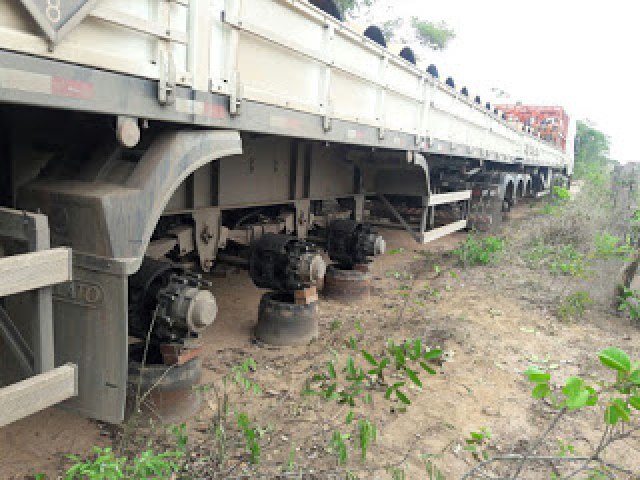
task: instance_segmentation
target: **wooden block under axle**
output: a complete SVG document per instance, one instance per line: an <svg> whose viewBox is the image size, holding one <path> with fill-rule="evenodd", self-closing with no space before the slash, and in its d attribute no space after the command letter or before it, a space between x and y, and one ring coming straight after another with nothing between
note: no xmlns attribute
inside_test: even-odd
<svg viewBox="0 0 640 480"><path fill-rule="evenodd" d="M198 356L202 353L203 347L201 346L193 348L187 348L182 345L174 344L162 344L160 348L164 364L169 365L183 365Z"/></svg>
<svg viewBox="0 0 640 480"><path fill-rule="evenodd" d="M294 300L295 304L300 304L305 305L310 304L318 300L318 295L317 290L315 286L307 288L301 290L296 290L294 293Z"/></svg>

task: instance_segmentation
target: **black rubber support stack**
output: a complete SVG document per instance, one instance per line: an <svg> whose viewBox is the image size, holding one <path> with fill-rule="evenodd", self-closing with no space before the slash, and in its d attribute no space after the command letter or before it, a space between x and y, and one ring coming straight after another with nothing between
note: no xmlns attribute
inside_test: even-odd
<svg viewBox="0 0 640 480"><path fill-rule="evenodd" d="M346 302L357 300L369 299L372 280L372 276L365 265L359 266L355 268L346 268L335 265L330 265L327 269L324 286L323 293L326 297L336 300Z"/></svg>
<svg viewBox="0 0 640 480"><path fill-rule="evenodd" d="M141 414L163 424L174 424L179 423L193 416L200 409L202 397L199 391L194 388L200 381L202 366L201 358L196 358L182 365L169 366L160 364L145 365L143 369L139 362L129 362L129 373L127 403L127 417L136 414ZM136 412L136 407L140 408L140 412ZM143 402L139 402L141 398L145 398Z"/></svg>
<svg viewBox="0 0 640 480"><path fill-rule="evenodd" d="M295 304L293 294L280 292L267 292L262 297L259 308L258 323L255 332L256 339L267 344L278 346L288 346L305 345L318 336L317 302L312 302L308 304Z"/></svg>

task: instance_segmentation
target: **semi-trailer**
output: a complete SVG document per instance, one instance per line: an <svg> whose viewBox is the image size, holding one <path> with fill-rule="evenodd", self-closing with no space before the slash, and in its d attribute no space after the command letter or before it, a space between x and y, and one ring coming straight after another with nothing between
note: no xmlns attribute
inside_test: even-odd
<svg viewBox="0 0 640 480"><path fill-rule="evenodd" d="M259 329L270 342L295 337L295 326L305 326L297 338L313 335L313 322L289 325L287 331L270 328L291 312L312 320L315 287L326 274L335 287L353 278L362 287L365 263L384 251L384 240L373 227L404 228L420 243L472 226L486 228L522 197L547 193L553 182L571 177L573 162L570 134L565 150L507 122L505 113L439 74L436 65L420 66L410 46L388 49L375 25L361 31L346 24L333 0L16 0L0 3L0 333L0 381L0 426L58 402L89 417L115 423L124 420L128 385L197 382L200 333L216 319L216 300L208 289L207 276L222 260L247 267L256 285L272 290L259 311L268 328ZM334 264L327 268L322 248Z"/></svg>

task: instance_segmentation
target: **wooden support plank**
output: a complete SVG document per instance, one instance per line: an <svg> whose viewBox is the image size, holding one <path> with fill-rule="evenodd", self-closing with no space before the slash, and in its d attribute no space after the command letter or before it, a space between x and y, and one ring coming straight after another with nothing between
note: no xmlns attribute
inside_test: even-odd
<svg viewBox="0 0 640 480"><path fill-rule="evenodd" d="M72 280L71 255L71 248L56 248L48 250L0 258L0 293L0 297L28 291Z"/></svg>
<svg viewBox="0 0 640 480"><path fill-rule="evenodd" d="M432 194L429 198L429 206L434 206L461 201L468 200L471 198L472 190L465 190L463 191L453 192L441 194Z"/></svg>
<svg viewBox="0 0 640 480"><path fill-rule="evenodd" d="M32 377L4 388L0 389L0 427L7 425L77 395L77 366L73 364L67 364L47 372Z"/></svg>
<svg viewBox="0 0 640 480"><path fill-rule="evenodd" d="M422 243L425 244L447 235L459 230L466 228L467 224L467 220L460 220L434 229L427 232L423 233L422 238Z"/></svg>

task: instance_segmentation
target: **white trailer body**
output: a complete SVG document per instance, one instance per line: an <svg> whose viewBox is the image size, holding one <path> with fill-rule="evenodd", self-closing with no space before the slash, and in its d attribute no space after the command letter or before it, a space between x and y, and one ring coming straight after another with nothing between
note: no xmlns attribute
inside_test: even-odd
<svg viewBox="0 0 640 480"><path fill-rule="evenodd" d="M421 243L467 227L472 207L496 202L508 209L518 198L548 192L554 176L569 177L574 166L570 138L567 153L508 124L500 114L458 90L370 38L305 0L7 0L0 2L0 208L0 262L14 267L13 256L39 250L25 247L19 250L5 238L22 238L22 211L50 225L38 235L47 246L72 248L72 282L0 298L0 342L14 347L0 350L0 365L9 365L11 352L32 375L52 369L36 359L50 356L65 375L46 375L27 392L47 391L53 381L68 408L115 424L123 420L132 351L130 337L140 336L140 303L131 278L145 271L145 260L190 260L206 273L214 267L219 250L246 247L265 233L280 233L304 239L326 231L333 220L348 218L361 223L376 207L391 212L392 225L407 229ZM7 417L6 422L43 406L36 403ZM28 296L42 295L38 313L35 317Z"/></svg>
<svg viewBox="0 0 640 480"><path fill-rule="evenodd" d="M512 127L491 111L323 12L304 1L270 0L194 0L186 1L146 0L113 0L69 2L89 5L67 21L73 25L53 44L19 0L0 3L0 49L158 82L161 95L176 85L185 89L174 89L175 101L157 113L131 105L108 105L100 96L120 96L120 90L74 76L45 74L0 61L0 91L3 96L30 103L47 104L146 118L164 118L224 128L233 124L247 130L292 134L348 143L363 143L437 154L474 157L497 162L513 162L571 170L572 155ZM243 119L243 103L274 107L261 124ZM287 112L300 112L318 118L315 130L287 117ZM23 0L24 5L39 4L33 9L45 12L42 22L46 23L47 1ZM345 122L338 134L330 134L335 120ZM376 129L376 138L367 138L370 128ZM230 105L216 101L223 96Z"/></svg>

